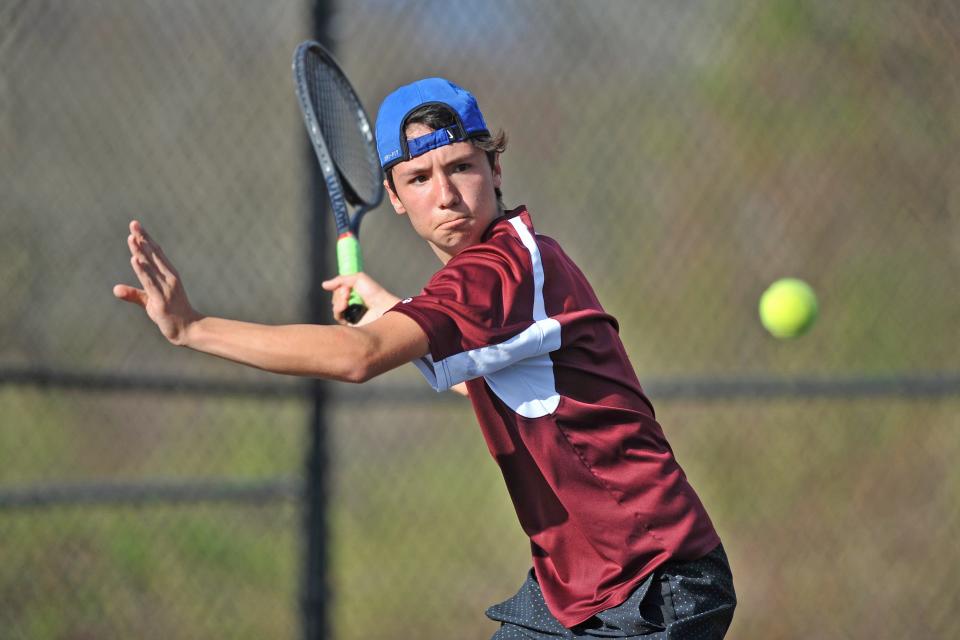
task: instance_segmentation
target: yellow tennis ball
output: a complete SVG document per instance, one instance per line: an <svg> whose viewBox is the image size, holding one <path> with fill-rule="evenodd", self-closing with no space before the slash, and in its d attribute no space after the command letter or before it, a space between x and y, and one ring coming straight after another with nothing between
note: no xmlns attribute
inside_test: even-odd
<svg viewBox="0 0 960 640"><path fill-rule="evenodd" d="M794 278L783 278L775 282L762 294L759 304L759 312L762 325L776 338L792 338L800 336L810 328L816 319L818 312L818 305L816 295L810 286L801 280Z"/></svg>

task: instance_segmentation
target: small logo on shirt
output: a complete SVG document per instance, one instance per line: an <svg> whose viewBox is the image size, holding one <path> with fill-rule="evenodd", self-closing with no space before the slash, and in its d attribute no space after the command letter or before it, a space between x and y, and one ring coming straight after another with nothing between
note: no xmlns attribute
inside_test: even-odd
<svg viewBox="0 0 960 640"><path fill-rule="evenodd" d="M413 298L409 297L402 300L401 301L402 304L406 304L412 301L412 299Z"/></svg>

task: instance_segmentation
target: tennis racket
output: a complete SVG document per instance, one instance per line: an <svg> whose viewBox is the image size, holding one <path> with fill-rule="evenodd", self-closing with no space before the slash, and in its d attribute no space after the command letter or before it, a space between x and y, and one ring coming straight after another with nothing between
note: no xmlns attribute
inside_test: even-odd
<svg viewBox="0 0 960 640"><path fill-rule="evenodd" d="M321 168L335 221L338 237L336 245L338 270L341 275L357 273L363 269L359 239L359 225L364 214L379 205L384 195L383 176L374 141L373 130L363 107L348 79L330 53L315 41L305 41L296 48L293 60L293 73L297 96L307 130ZM356 324L368 309L359 294L352 290L344 316L350 324Z"/></svg>

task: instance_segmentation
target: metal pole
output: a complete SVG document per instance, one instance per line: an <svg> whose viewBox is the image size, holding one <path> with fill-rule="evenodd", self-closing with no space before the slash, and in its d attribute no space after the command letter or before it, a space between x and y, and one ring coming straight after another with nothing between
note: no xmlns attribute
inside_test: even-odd
<svg viewBox="0 0 960 640"><path fill-rule="evenodd" d="M325 420L326 391L323 381L312 380L308 390L311 407L308 427L309 445L305 472L304 503L304 552L302 594L303 640L324 640L331 637L329 618L329 604L332 596L329 581L327 505L329 494L327 436ZM324 323L329 319L328 295L322 290L321 282L327 270L328 226L328 204L324 183L308 140L304 135L302 153L308 168L310 203L310 209L307 227L310 240L309 272L309 322ZM310 5L313 37L326 46L330 45L327 31L333 0L313 0Z"/></svg>
<svg viewBox="0 0 960 640"><path fill-rule="evenodd" d="M316 380L312 386L309 431L309 446L306 465L304 496L304 547L302 608L303 622L303 636L305 640L322 640L329 638L328 605L330 598L328 575L327 543L328 537L326 514L328 495L326 436L326 426L324 422L325 395L322 383Z"/></svg>

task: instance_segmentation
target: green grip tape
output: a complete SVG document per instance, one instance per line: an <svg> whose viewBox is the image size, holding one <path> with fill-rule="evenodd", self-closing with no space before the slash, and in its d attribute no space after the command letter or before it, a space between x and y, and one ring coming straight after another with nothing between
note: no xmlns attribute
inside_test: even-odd
<svg viewBox="0 0 960 640"><path fill-rule="evenodd" d="M365 307L365 303L359 294L354 290L352 290L348 299L348 305L353 306L360 306Z"/></svg>
<svg viewBox="0 0 960 640"><path fill-rule="evenodd" d="M351 234L344 234L337 239L337 252L338 272L342 275L349 275L363 271L362 259L359 242L356 237ZM348 302L349 305L357 305L364 306L364 303L360 295L354 290L352 290Z"/></svg>

